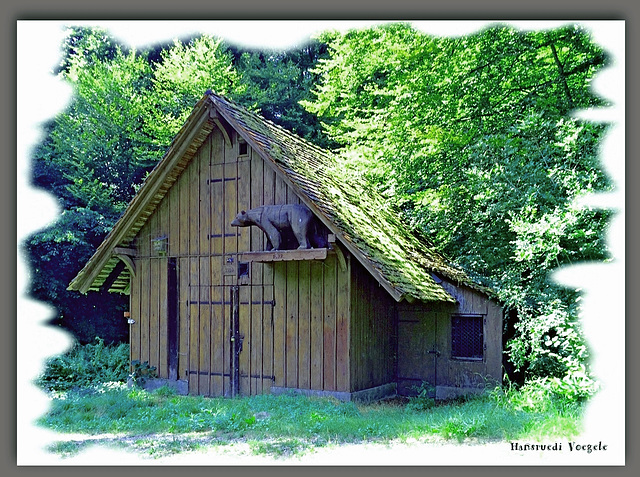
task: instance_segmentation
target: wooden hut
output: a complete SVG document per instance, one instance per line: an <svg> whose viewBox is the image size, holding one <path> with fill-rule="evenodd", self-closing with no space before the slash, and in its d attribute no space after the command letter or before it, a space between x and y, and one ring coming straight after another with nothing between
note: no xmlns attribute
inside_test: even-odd
<svg viewBox="0 0 640 477"><path fill-rule="evenodd" d="M464 272L452 266L421 239L409 232L405 224L373 193L339 167L334 156L224 98L207 92L105 240L68 287L83 293L104 289L129 295L131 358L157 367L160 378L194 395L229 396L295 391L317 395L331 395L341 399L374 399L393 394L409 394L424 382L434 387L438 399L481 390L485 382L501 382L503 310L487 290L473 282ZM267 236L257 227L235 227L230 224L240 211L278 204L304 204L312 211L325 247L267 251Z"/></svg>

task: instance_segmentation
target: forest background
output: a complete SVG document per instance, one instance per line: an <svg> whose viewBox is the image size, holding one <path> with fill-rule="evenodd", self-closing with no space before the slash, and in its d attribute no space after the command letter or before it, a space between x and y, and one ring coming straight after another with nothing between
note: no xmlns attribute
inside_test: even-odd
<svg viewBox="0 0 640 477"><path fill-rule="evenodd" d="M574 199L590 193L612 191L613 179L602 170L599 154L608 125L571 119L571 110L607 105L611 98L595 96L589 86L599 70L611 63L611 57L580 28L571 27L525 34L509 28L492 28L464 38L431 37L406 26L390 25L378 28L321 35L313 44L283 53L246 51L211 37L120 52L114 38L80 28L69 40L58 71L77 88L69 109L46 126L44 138L32 152L32 184L54 193L64 212L56 223L29 236L25 246L33 266L28 294L57 307L53 322L87 342L98 336L120 341L125 335L105 335L127 301L66 295L65 287L117 218L151 166L158 160L193 103L210 87L322 146L338 150L350 173L369 181L405 216L408 222L458 264L499 291L502 298L520 317L509 322L509 349L513 370L532 378L548 376L573 379L573 386L591 386L588 369L590 348L584 338L580 318L582 293L552 284L547 274L563 265L611 258L605 239L607 224L613 219L610 207L576 207ZM181 67L187 62L194 67L185 73Z"/></svg>

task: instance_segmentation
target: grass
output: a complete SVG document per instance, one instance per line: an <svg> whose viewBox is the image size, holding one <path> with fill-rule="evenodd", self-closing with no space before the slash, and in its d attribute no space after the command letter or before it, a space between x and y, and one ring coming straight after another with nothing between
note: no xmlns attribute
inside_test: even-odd
<svg viewBox="0 0 640 477"><path fill-rule="evenodd" d="M351 443L378 442L382 443L444 440L463 443L470 440L483 442L571 437L579 434L583 405L541 393L523 396L523 391L497 390L482 396L437 404L427 400L390 401L364 405L330 399L288 395L277 396L265 395L232 399L177 395L167 387L152 392L116 385L67 392L52 398L51 409L39 420L38 425L63 433L85 434L87 439L62 440L51 445L50 451L64 457L75 455L91 444L112 445L152 457L166 456L236 443L245 443L253 454L284 458L309 452L316 448Z"/></svg>

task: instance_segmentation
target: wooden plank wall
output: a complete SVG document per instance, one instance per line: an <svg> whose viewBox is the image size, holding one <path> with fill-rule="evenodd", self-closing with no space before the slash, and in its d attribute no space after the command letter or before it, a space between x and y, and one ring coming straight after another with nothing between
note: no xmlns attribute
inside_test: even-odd
<svg viewBox="0 0 640 477"><path fill-rule="evenodd" d="M348 268L341 271L335 254L330 254L324 261L268 263L263 266L273 268L275 301L274 314L274 386L300 389L334 391L349 391L350 383L348 341L349 337ZM337 296L346 306L339 310Z"/></svg>
<svg viewBox="0 0 640 477"><path fill-rule="evenodd" d="M352 259L351 326L351 391L356 391L395 382L396 368L395 358L396 350L396 303L386 291L358 262Z"/></svg>
<svg viewBox="0 0 640 477"><path fill-rule="evenodd" d="M438 362L438 384L443 386L470 387L483 384L486 379L501 381L502 371L502 308L496 303L492 301L484 294L463 286L456 286L444 280L443 285L458 301L458 305L442 311L438 316L438 341L437 345L442 354ZM464 314L476 314L484 316L484 340L485 348L483 360L478 361L451 359L451 313Z"/></svg>
<svg viewBox="0 0 640 477"><path fill-rule="evenodd" d="M266 243L264 233L255 227L231 228L230 223L239 211L270 204L301 203L294 191L249 146L247 155L239 156L235 131L232 146L226 145L218 128L214 130L136 237L138 272L131 288L131 314L137 322L131 329L132 359L146 360L158 368L161 377L168 378L167 307L167 257L176 257L178 289L178 379L188 380L189 393L216 396L230 396L231 349L230 345L231 287L239 285L239 318L243 344L240 356L240 395L268 393L272 386L325 390L348 391L350 387L349 362L349 269L340 269L336 256L332 254L323 262L300 262L250 263L249 276L239 279L237 273L229 273L229 265L236 266L238 252L264 250ZM152 239L165 235L168 243L167 256L158 257L152 250Z"/></svg>

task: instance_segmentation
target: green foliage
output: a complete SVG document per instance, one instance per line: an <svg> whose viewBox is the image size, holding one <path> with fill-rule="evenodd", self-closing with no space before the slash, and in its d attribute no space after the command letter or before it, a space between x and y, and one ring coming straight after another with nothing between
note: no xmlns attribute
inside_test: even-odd
<svg viewBox="0 0 640 477"><path fill-rule="evenodd" d="M321 37L328 45L328 58L320 60L315 71L320 79L315 88L315 100L301 103L319 116L329 137L339 144L344 168L365 179L395 206L412 229L421 234L484 285L493 286L508 309L518 310L518 321L510 324L509 356L515 369L531 377L547 375L560 378L588 365L586 348L578 326L578 293L549 283L548 272L554 268L586 260L606 260L607 250L604 237L610 212L574 208L575 200L588 193L608 190L611 186L598 161L598 149L607 125L578 121L569 115L575 109L602 106L604 101L590 93L590 81L607 60L604 53L577 24L555 30L522 32L498 25L472 35L452 38L431 37L403 24L390 24L362 30L327 34Z"/></svg>
<svg viewBox="0 0 640 477"><path fill-rule="evenodd" d="M209 89L221 95L240 95L244 87L239 81L239 76L232 64L232 56L221 40L210 36L205 35L193 39L186 44L178 40L169 48L162 51L160 61L154 63L153 94L146 100L147 110L146 130L156 143L166 148L185 122L194 105L204 94Z"/></svg>
<svg viewBox="0 0 640 477"><path fill-rule="evenodd" d="M229 47L234 56L234 65L239 74L241 87L233 93L232 97L248 109L255 111L267 119L324 148L331 144L323 133L317 117L303 108L300 103L312 99L311 91L317 79L317 75L312 71L319 59L326 56L326 45L319 41L313 41L298 48L285 51L268 51L246 50L235 47Z"/></svg>
<svg viewBox="0 0 640 477"><path fill-rule="evenodd" d="M412 387L416 395L409 398L409 403L407 404L407 408L417 411L423 411L432 408L435 404L435 395L436 391L435 387L427 382L423 381L420 385Z"/></svg>
<svg viewBox="0 0 640 477"><path fill-rule="evenodd" d="M151 366L148 361L141 362L138 360L133 360L131 363L132 372L129 376L132 382L137 386L142 388L146 385L147 380L157 378L157 369L155 366ZM162 392L158 394L166 397L166 392Z"/></svg>
<svg viewBox="0 0 640 477"><path fill-rule="evenodd" d="M126 382L129 362L129 344L106 345L103 339L96 339L94 343L83 345L76 343L69 351L64 354L50 358L45 363L44 372L36 379L36 384L49 392L62 392L82 388L92 388L111 382L122 383Z"/></svg>

